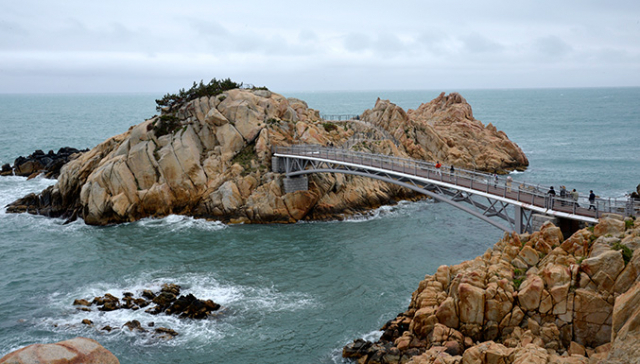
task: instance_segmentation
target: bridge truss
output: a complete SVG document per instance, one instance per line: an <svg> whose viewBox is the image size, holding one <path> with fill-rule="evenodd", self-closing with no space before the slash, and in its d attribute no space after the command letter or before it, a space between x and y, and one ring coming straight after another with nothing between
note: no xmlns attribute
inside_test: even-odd
<svg viewBox="0 0 640 364"><path fill-rule="evenodd" d="M603 199L597 201L598 209L592 211L580 206L577 201L550 197L536 187L522 183L512 189L512 182L505 180L499 180L490 175L473 171L458 169L453 173L442 171L431 163L410 159L357 152L335 148L327 148L316 146L292 146L273 149L274 160L273 165L274 171L286 174L289 179L313 173L340 173L368 177L402 186L449 204L507 232L515 231L520 233L533 231L533 215L537 213L589 223L596 223L599 214L603 212L632 213L637 209L628 201L614 201Z"/></svg>

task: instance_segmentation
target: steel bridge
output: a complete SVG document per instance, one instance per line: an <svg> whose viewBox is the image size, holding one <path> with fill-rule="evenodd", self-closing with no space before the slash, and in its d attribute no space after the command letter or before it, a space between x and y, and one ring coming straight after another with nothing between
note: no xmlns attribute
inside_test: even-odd
<svg viewBox="0 0 640 364"><path fill-rule="evenodd" d="M447 168L436 168L434 163L417 160L311 145L297 145L286 147L274 147L273 152L273 171L287 174L287 180L294 181L301 176L313 173L342 173L372 178L402 186L452 205L507 232L515 231L521 233L533 231L533 215L538 214L592 224L604 213L615 213L627 216L636 216L640 210L640 205L630 199L608 199L598 198L592 205L584 196L576 201L570 197L562 198L551 196L537 186L471 170L457 169L453 172ZM494 217L502 219L502 223Z"/></svg>

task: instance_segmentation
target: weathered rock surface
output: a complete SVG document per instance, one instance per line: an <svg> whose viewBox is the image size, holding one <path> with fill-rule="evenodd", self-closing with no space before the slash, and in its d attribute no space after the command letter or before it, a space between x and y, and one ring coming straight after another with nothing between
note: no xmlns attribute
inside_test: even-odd
<svg viewBox="0 0 640 364"><path fill-rule="evenodd" d="M406 152L411 158L429 160L438 160L443 163L469 169L475 169L490 172L508 169L524 169L528 164L528 160L520 148L508 139L505 133L497 130L492 124L484 125L474 118L471 107L461 95L457 93L446 95L442 92L436 99L421 105L415 110L405 111L386 100L378 100L374 108L363 113L361 119L383 128L402 144Z"/></svg>
<svg viewBox="0 0 640 364"><path fill-rule="evenodd" d="M203 97L175 107L107 140L63 167L57 183L38 194L31 194L9 205L7 212L27 212L57 217L82 218L89 224L102 225L132 221L147 217L162 217L171 214L180 214L232 222L293 222L303 219L333 219L400 200L419 197L413 191L365 177L325 174L309 175L309 190L285 194L282 185L283 175L271 172L271 147L298 144L351 147L355 149L434 161L438 159L458 166L494 170L525 168L528 163L521 150L491 125L485 127L471 116L471 108L459 94L442 95L430 103L407 113L390 102L378 100L374 109L365 111L360 119L336 124L322 121L317 111L309 108L302 100L288 99L271 91L235 89L214 97ZM373 139L354 142L358 135L376 135Z"/></svg>
<svg viewBox="0 0 640 364"><path fill-rule="evenodd" d="M556 227L548 223L532 234L507 234L481 257L452 266L440 266L433 275L427 275L413 294L409 309L384 325L379 342L369 342L359 339L343 348L343 356L356 359L361 363L621 363L640 363L640 278L638 274L640 250L636 250L630 260L625 260L619 249L622 239L639 234L640 228L628 223L615 237L597 238L593 231L610 231L611 221L620 217L606 217L593 229L582 229L564 241Z"/></svg>
<svg viewBox="0 0 640 364"><path fill-rule="evenodd" d="M68 147L64 147L59 149L57 153L52 150L45 154L42 150L38 150L26 157L21 156L16 159L13 166L7 164L3 165L0 171L0 176L14 175L32 178L40 174L44 174L45 178L52 178L54 179L58 177L62 166L69 162L88 150L80 150Z"/></svg>
<svg viewBox="0 0 640 364"><path fill-rule="evenodd" d="M78 337L73 339L51 344L33 344L8 354L0 359L0 364L56 364L60 363L71 364L119 364L119 360L110 352L94 340L82 337Z"/></svg>

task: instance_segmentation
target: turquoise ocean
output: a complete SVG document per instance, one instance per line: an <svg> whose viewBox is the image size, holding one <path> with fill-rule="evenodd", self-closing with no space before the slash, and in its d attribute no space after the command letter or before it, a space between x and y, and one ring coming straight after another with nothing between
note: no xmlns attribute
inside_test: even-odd
<svg viewBox="0 0 640 364"><path fill-rule="evenodd" d="M341 363L341 348L356 337L377 338L379 327L406 309L419 281L443 264L454 264L481 254L503 235L501 231L448 205L424 201L387 206L347 221L304 223L289 225L231 225L179 216L175 216L107 227L92 227L78 221L64 226L62 220L24 214L6 214L4 206L28 193L40 191L55 181L40 178L0 177L0 357L28 344L55 342L79 336L92 337L116 355L122 363ZM623 197L640 183L640 88L443 90L460 93L472 105L474 117L503 131L524 150L531 164L527 171L513 174L514 180L549 186L565 185L584 194L591 188L602 197ZM37 150L57 150L61 147L90 148L154 115L156 94L122 94L6 95L0 95L0 165ZM178 283L186 292L215 301L226 307L221 315L204 321L182 320L165 316L150 316L141 311L85 312L74 309L73 299L154 289L165 283ZM422 91L314 92L284 92L284 96L300 98L323 114L358 114L373 107L377 98L388 99L407 110L437 97L441 90ZM180 334L170 342L126 330L99 331L105 324L116 328L133 319L174 329ZM94 328L80 323L84 318L94 321Z"/></svg>

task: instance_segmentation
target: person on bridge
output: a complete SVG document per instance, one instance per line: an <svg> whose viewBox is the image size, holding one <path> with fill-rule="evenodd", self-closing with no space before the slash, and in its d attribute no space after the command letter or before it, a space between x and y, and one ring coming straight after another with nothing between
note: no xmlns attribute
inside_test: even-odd
<svg viewBox="0 0 640 364"><path fill-rule="evenodd" d="M495 173L493 174L494 178L494 188L497 188L498 181L499 181L497 173Z"/></svg>
<svg viewBox="0 0 640 364"><path fill-rule="evenodd" d="M453 179L455 173L455 170L453 165L451 165L450 168L450 180L454 180Z"/></svg>
<svg viewBox="0 0 640 364"><path fill-rule="evenodd" d="M549 208L553 208L554 203L554 199L556 195L556 193L553 186L550 186L550 188L547 193L548 197L548 201L549 200L547 205Z"/></svg>
<svg viewBox="0 0 640 364"><path fill-rule="evenodd" d="M564 206L566 205L566 203L565 199L567 195L567 191L565 186L563 185L560 186L560 191L559 195L561 200L561 205Z"/></svg>
<svg viewBox="0 0 640 364"><path fill-rule="evenodd" d="M436 170L436 174L442 176L441 172L441 168L442 166L438 160L435 166Z"/></svg>
<svg viewBox="0 0 640 364"><path fill-rule="evenodd" d="M589 206L588 210L592 210L590 209L592 208L597 211L597 209L595 205L595 201L596 197L593 191L594 190L590 190L590 193L588 198L589 202Z"/></svg>
<svg viewBox="0 0 640 364"><path fill-rule="evenodd" d="M575 188L574 188L570 194L574 202L576 208L579 207L578 201L579 197L579 195Z"/></svg>

